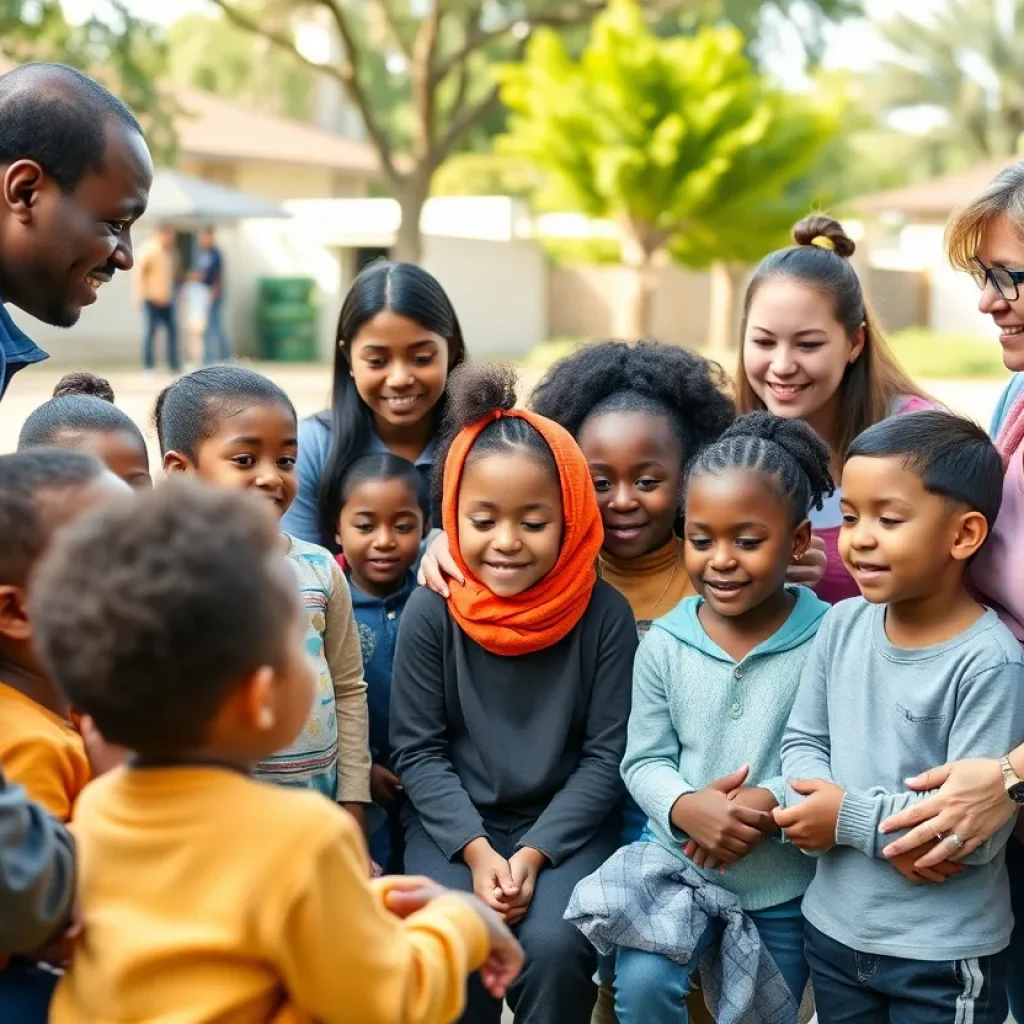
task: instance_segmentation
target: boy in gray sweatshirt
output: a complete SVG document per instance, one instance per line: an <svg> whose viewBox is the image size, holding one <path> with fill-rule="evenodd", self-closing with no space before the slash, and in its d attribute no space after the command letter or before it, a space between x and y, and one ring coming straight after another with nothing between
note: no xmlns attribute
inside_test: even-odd
<svg viewBox="0 0 1024 1024"><path fill-rule="evenodd" d="M789 785L788 807L774 814L788 841L820 857L803 905L807 949L820 1024L877 1022L1003 1024L1006 1018L1007 946L1013 924L1003 850L1011 825L958 864L947 864L942 874L924 878L911 864L885 861L881 850L892 839L878 833L883 818L928 795L906 792L903 780L934 764L970 757L998 757L1024 737L1024 661L1019 644L993 612L974 601L964 582L968 563L984 543L998 513L1002 491L1002 462L987 436L972 423L940 412L922 412L879 423L858 437L850 447L843 472L840 553L864 595L836 605L824 619L802 673L800 689L782 742L782 768ZM935 837L955 847L960 837Z"/></svg>

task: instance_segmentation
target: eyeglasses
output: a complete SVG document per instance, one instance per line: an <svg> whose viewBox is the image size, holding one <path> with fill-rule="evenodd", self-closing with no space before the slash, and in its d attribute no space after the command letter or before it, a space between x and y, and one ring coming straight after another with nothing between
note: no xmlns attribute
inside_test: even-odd
<svg viewBox="0 0 1024 1024"><path fill-rule="evenodd" d="M972 277L983 291L989 281L999 295L1008 302L1016 301L1020 294L1019 288L1024 281L1024 271L1015 271L1000 267L987 267L979 260L974 260L974 266L970 272Z"/></svg>

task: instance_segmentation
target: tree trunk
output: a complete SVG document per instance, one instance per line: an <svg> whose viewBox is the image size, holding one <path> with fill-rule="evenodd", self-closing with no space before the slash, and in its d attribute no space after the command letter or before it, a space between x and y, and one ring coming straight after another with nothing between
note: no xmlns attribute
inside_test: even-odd
<svg viewBox="0 0 1024 1024"><path fill-rule="evenodd" d="M634 287L630 302L623 317L625 340L632 342L651 337L655 299L661 282L661 271L664 260L660 251L641 253L638 259L630 262L634 277Z"/></svg>
<svg viewBox="0 0 1024 1024"><path fill-rule="evenodd" d="M394 260L415 263L420 263L422 259L422 236L420 228L421 215L429 190L430 181L425 169L417 168L406 180L402 188L397 190L396 197L400 205L401 221L391 255Z"/></svg>
<svg viewBox="0 0 1024 1024"><path fill-rule="evenodd" d="M710 303L708 336L710 357L720 361L738 348L737 329L737 298L742 272L739 266L722 261L716 261L710 267Z"/></svg>

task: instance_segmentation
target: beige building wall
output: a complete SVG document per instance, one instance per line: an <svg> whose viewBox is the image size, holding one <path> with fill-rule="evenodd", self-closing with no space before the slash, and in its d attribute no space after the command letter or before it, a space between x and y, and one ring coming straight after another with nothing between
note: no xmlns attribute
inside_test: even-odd
<svg viewBox="0 0 1024 1024"><path fill-rule="evenodd" d="M551 270L548 283L549 334L553 337L588 338L627 337L627 318L634 291L634 275L628 268L616 266L577 266ZM706 344L710 308L708 275L671 265L664 269L660 287L655 298L650 336L666 342L693 347L702 347Z"/></svg>
<svg viewBox="0 0 1024 1024"><path fill-rule="evenodd" d="M215 162L183 156L177 167L182 173L220 184L274 202L284 202L291 199L315 199L361 197L367 194L369 183L365 177L328 168L255 161Z"/></svg>

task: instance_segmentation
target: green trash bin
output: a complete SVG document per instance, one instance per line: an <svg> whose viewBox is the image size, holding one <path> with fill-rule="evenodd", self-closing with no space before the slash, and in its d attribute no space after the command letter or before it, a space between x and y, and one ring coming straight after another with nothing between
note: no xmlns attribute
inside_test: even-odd
<svg viewBox="0 0 1024 1024"><path fill-rule="evenodd" d="M307 303L268 306L259 311L259 333L261 341L261 354L263 358L272 361L297 362L313 362L317 357L318 312L316 307Z"/></svg>
<svg viewBox="0 0 1024 1024"><path fill-rule="evenodd" d="M257 322L261 357L270 361L304 362L316 361L318 354L318 308L312 300L316 282L308 278L264 278L259 281L258 293Z"/></svg>
<svg viewBox="0 0 1024 1024"><path fill-rule="evenodd" d="M262 278L259 282L259 304L262 307L282 304L311 303L316 281L310 278L302 278L276 277L274 278Z"/></svg>

